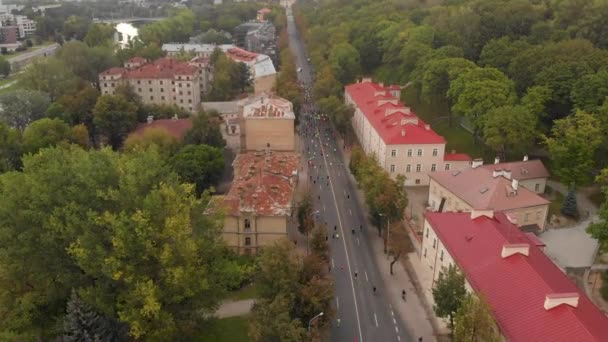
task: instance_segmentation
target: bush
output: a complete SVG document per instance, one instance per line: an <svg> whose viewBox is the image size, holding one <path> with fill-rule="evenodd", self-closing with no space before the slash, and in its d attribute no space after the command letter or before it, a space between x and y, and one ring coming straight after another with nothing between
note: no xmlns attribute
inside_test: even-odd
<svg viewBox="0 0 608 342"><path fill-rule="evenodd" d="M29 47L33 47L33 43L31 39L27 39L26 41L26 45L29 49Z"/></svg>
<svg viewBox="0 0 608 342"><path fill-rule="evenodd" d="M561 210L562 214L569 217L576 218L578 217L578 212L576 194L574 188L571 188L568 193L564 200Z"/></svg>
<svg viewBox="0 0 608 342"><path fill-rule="evenodd" d="M0 47L0 52L3 56L4 55L8 54L8 49L6 47L2 47L1 49Z"/></svg>
<svg viewBox="0 0 608 342"><path fill-rule="evenodd" d="M607 272L606 270L602 276L603 284L600 290L601 295L604 300L608 301L608 270Z"/></svg>

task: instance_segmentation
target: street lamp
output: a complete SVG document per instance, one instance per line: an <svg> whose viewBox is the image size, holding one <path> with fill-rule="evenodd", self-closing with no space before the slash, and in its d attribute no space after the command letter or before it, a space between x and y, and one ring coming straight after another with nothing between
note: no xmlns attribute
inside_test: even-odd
<svg viewBox="0 0 608 342"><path fill-rule="evenodd" d="M387 250L387 248L390 238L390 217L387 215L380 213L379 216L388 218L387 219L387 236L384 245L384 251L385 255L388 251Z"/></svg>
<svg viewBox="0 0 608 342"><path fill-rule="evenodd" d="M308 332L310 332L310 328L313 321L314 320L324 315L323 311L322 313L321 311L319 314L310 319L308 326Z"/></svg>

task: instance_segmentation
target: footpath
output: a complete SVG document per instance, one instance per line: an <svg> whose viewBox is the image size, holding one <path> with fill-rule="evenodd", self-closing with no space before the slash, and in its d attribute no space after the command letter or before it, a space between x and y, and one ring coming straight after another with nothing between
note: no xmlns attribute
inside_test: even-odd
<svg viewBox="0 0 608 342"><path fill-rule="evenodd" d="M222 303L218 309L215 314L219 319L238 316L241 316L249 314L254 304L255 300L253 299L245 299L247 300L233 301L226 301Z"/></svg>

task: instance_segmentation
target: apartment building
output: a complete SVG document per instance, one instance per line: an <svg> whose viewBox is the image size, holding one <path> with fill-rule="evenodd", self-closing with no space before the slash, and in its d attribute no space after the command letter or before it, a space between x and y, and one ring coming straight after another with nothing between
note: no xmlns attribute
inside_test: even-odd
<svg viewBox="0 0 608 342"><path fill-rule="evenodd" d="M483 168L493 171L507 170L507 174L510 172L511 177L518 180L520 186L527 188L529 190L539 194L544 194L548 179L550 174L540 159L530 160L526 154L521 161L505 162L501 162L498 157L494 159L494 164L482 165ZM476 166L484 161L480 159L476 159L474 162Z"/></svg>
<svg viewBox="0 0 608 342"><path fill-rule="evenodd" d="M130 84L145 104L175 105L191 112L197 112L200 106L201 92L201 70L193 63L182 62L172 58L163 58L150 62L140 57L134 57L125 63L125 67L113 67L99 74L99 81L102 94L113 94L117 85L124 83Z"/></svg>
<svg viewBox="0 0 608 342"><path fill-rule="evenodd" d="M459 170L470 166L471 158L466 154L452 152L447 154L445 150L446 141L408 107L400 101L401 91L400 87L396 85L385 86L381 83L375 83L366 77L362 81L345 87L345 103L354 107L355 111L352 120L353 128L364 151L370 155L375 155L379 163L393 178L400 174L407 176L405 186L429 185L428 173L447 170Z"/></svg>
<svg viewBox="0 0 608 342"><path fill-rule="evenodd" d="M294 195L297 184L299 163L299 155L292 152L276 152L269 149L265 151L252 152L239 154L233 162L234 172L234 178L233 183L227 195L214 197L210 203L207 213L211 213L220 211L224 214L222 235L228 246L242 254L256 254L261 247L269 245L280 239L288 236L288 227L294 207Z"/></svg>
<svg viewBox="0 0 608 342"><path fill-rule="evenodd" d="M483 296L489 305L498 330L504 341L520 342L537 341L608 341L608 318L592 302L543 252L537 245L536 240L520 230L505 213L490 211L473 211L469 213L425 213L421 260L433 282L423 285L428 292L434 287L442 269L454 265L465 275L467 291Z"/></svg>
<svg viewBox="0 0 608 342"><path fill-rule="evenodd" d="M241 147L243 151L250 151L263 150L268 148L279 151L295 151L295 115L293 111L293 106L290 101L274 95L263 93L263 94L249 97L239 104L240 108L240 121Z"/></svg>
<svg viewBox="0 0 608 342"><path fill-rule="evenodd" d="M14 15L14 21L19 31L19 38L24 39L30 37L36 34L36 28L37 30L36 22L27 18L26 16L20 15Z"/></svg>
<svg viewBox="0 0 608 342"><path fill-rule="evenodd" d="M518 226L527 231L544 231L550 202L528 188L521 186L518 179L513 177L512 171L495 168L482 167L479 160L474 160L471 168L466 168L461 170L437 172L429 174L430 180L428 203L432 211L441 212L469 212L475 210L494 210L504 212L516 220Z"/></svg>

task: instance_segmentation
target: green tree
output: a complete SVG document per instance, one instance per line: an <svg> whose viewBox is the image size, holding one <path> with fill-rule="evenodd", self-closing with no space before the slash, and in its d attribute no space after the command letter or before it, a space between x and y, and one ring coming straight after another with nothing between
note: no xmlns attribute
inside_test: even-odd
<svg viewBox="0 0 608 342"><path fill-rule="evenodd" d="M21 137L18 130L10 127L4 122L0 121L0 174L12 170L20 168L20 159L22 147L21 146Z"/></svg>
<svg viewBox="0 0 608 342"><path fill-rule="evenodd" d="M98 90L92 86L86 85L76 92L63 95L48 109L47 116L52 117L59 118L71 125L84 124L90 131L94 132L93 121L93 109L100 94Z"/></svg>
<svg viewBox="0 0 608 342"><path fill-rule="evenodd" d="M84 124L79 124L71 127L71 131L70 142L74 144L78 145L84 149L88 149L90 145L90 137L89 132L87 128Z"/></svg>
<svg viewBox="0 0 608 342"><path fill-rule="evenodd" d="M0 95L0 120L5 122L10 126L22 130L31 122L43 118L50 103L48 95L39 91L19 90L9 92Z"/></svg>
<svg viewBox="0 0 608 342"><path fill-rule="evenodd" d="M292 342L303 341L306 332L300 320L290 317L290 300L283 295L270 299L265 299L257 300L252 310L249 322L249 336L253 342L279 341Z"/></svg>
<svg viewBox="0 0 608 342"><path fill-rule="evenodd" d="M24 89L45 92L50 96L51 101L55 101L64 94L74 91L78 83L78 79L66 65L61 61L53 57L42 59L37 59L19 75L19 83Z"/></svg>
<svg viewBox="0 0 608 342"><path fill-rule="evenodd" d="M7 76L10 74L11 70L11 66L7 59L5 57L1 56L0 57L0 74L6 77Z"/></svg>
<svg viewBox="0 0 608 342"><path fill-rule="evenodd" d="M502 340L495 322L492 315L492 311L488 303L484 298L480 298L475 295L468 295L463 301L455 316L455 325L453 339L456 342L498 342Z"/></svg>
<svg viewBox="0 0 608 342"><path fill-rule="evenodd" d="M336 79L340 82L345 85L353 82L360 73L361 69L359 52L351 45L347 42L343 42L333 47L330 52L328 59Z"/></svg>
<svg viewBox="0 0 608 342"><path fill-rule="evenodd" d="M171 159L170 164L173 169L180 177L185 182L195 184L197 194L202 194L205 190L213 185L220 179L224 166L224 157L220 148L214 147L207 145L186 145Z"/></svg>
<svg viewBox="0 0 608 342"><path fill-rule="evenodd" d="M64 320L64 329L63 340L67 342L94 341L127 341L124 327L119 326L116 322L95 311L91 306L86 303L73 291L66 308L66 316Z"/></svg>
<svg viewBox="0 0 608 342"><path fill-rule="evenodd" d="M166 157L172 157L179 149L180 142L164 128L146 128L142 133L133 133L129 135L122 146L122 150L126 152L138 152L146 149L155 144L159 151Z"/></svg>
<svg viewBox="0 0 608 342"><path fill-rule="evenodd" d="M314 227L312 231L312 235L310 237L310 251L315 255L325 262L329 262L329 246L327 241L328 237L326 230L327 228L323 226L319 225Z"/></svg>
<svg viewBox="0 0 608 342"><path fill-rule="evenodd" d="M119 65L118 60L114 55L113 48L109 46L102 46L90 47L83 43L78 41L71 41L64 44L57 53L57 57L71 70L73 74L87 81L97 85L99 81L99 73L112 67Z"/></svg>
<svg viewBox="0 0 608 342"><path fill-rule="evenodd" d="M522 97L521 101L521 105L525 107L533 114L538 118L542 117L546 117L545 106L548 101L551 97L551 91L549 87L543 86L535 86L527 89L526 94Z"/></svg>
<svg viewBox="0 0 608 342"><path fill-rule="evenodd" d="M563 215L574 218L577 218L579 213L578 212L577 200L576 195L576 191L574 187L570 187L569 191L564 199L564 201L560 210Z"/></svg>
<svg viewBox="0 0 608 342"><path fill-rule="evenodd" d="M585 75L574 84L572 89L571 96L575 107L581 110L589 112L595 112L604 102L608 95L608 70L603 70L597 73Z"/></svg>
<svg viewBox="0 0 608 342"><path fill-rule="evenodd" d="M89 18L75 15L71 15L64 21L63 26L63 33L67 41L73 38L77 40L82 40L87 33L90 23L91 22Z"/></svg>
<svg viewBox="0 0 608 342"><path fill-rule="evenodd" d="M587 231L593 238L597 239L600 247L600 250L604 252L608 251L608 181L608 168L604 168L595 179L596 183L600 185L602 193L604 194L604 200L600 207L598 215L600 220L592 223L588 226ZM608 287L604 287L602 291L608 291L608 290L603 290ZM608 277L604 277L605 280Z"/></svg>
<svg viewBox="0 0 608 342"><path fill-rule="evenodd" d="M184 138L184 144L202 144L220 148L224 147L226 143L222 136L219 125L215 121L210 118L208 113L202 112L192 118L193 126L186 134Z"/></svg>
<svg viewBox="0 0 608 342"><path fill-rule="evenodd" d="M600 124L596 118L590 114L582 111L578 111L573 115L555 121L549 138L543 134L542 138L551 156L551 161L553 165L553 174L557 176L562 183L582 185L590 181L592 169L594 165L594 154L602 141Z"/></svg>
<svg viewBox="0 0 608 342"><path fill-rule="evenodd" d="M530 45L526 41L520 40L514 41L508 37L502 37L502 38L490 40L482 49L479 62L480 65L486 67L494 67L505 73L509 70L509 66L513 58L530 47Z"/></svg>
<svg viewBox="0 0 608 342"><path fill-rule="evenodd" d="M302 198L298 204L297 211L298 229L300 233L308 235L314 228L313 212L312 201L312 197L310 192L306 192L302 197Z"/></svg>
<svg viewBox="0 0 608 342"><path fill-rule="evenodd" d="M100 46L107 45L111 44L114 36L115 29L112 25L106 24L94 23L89 26L88 31L83 41L90 47Z"/></svg>
<svg viewBox="0 0 608 342"><path fill-rule="evenodd" d="M117 150L121 145L126 136L135 126L137 117L136 114L137 109L136 105L129 101L124 97L120 95L104 95L99 97L93 111L93 121L99 132L105 136L113 149Z"/></svg>
<svg viewBox="0 0 608 342"><path fill-rule="evenodd" d="M537 127L538 121L537 116L532 113L527 107L521 106L504 106L492 109L487 113L484 121L483 132L484 142L496 151L500 153L502 159L506 159L507 153L516 153L521 154L534 145L535 140L538 135Z"/></svg>
<svg viewBox="0 0 608 342"><path fill-rule="evenodd" d="M439 274L439 276L435 286L432 290L433 298L435 303L433 308L436 315L440 317L448 319L450 328L454 330L454 320L458 311L461 307L463 302L466 298L467 294L465 287L465 277L456 266L450 264L449 268L443 267Z"/></svg>
<svg viewBox="0 0 608 342"><path fill-rule="evenodd" d="M58 119L43 118L33 122L27 126L23 133L23 149L25 153L35 153L40 149L52 146L56 146L62 143L69 143L72 134L70 127L64 122Z"/></svg>
<svg viewBox="0 0 608 342"><path fill-rule="evenodd" d="M315 98L320 99L332 96L338 96L343 90L341 84L337 81L329 64L324 64L318 73L312 89L314 94Z"/></svg>

